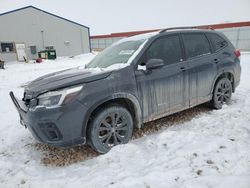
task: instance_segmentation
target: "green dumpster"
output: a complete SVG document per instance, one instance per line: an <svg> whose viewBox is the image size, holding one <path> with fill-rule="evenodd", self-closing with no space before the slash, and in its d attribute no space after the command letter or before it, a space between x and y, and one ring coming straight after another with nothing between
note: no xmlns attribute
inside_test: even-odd
<svg viewBox="0 0 250 188"><path fill-rule="evenodd" d="M56 57L56 50L47 50L48 55L48 59L54 59L52 60L56 59L57 55Z"/></svg>
<svg viewBox="0 0 250 188"><path fill-rule="evenodd" d="M43 50L39 52L38 53L39 58L45 59L49 59L52 60L56 59L57 55L56 57L56 50L50 49L52 50Z"/></svg>

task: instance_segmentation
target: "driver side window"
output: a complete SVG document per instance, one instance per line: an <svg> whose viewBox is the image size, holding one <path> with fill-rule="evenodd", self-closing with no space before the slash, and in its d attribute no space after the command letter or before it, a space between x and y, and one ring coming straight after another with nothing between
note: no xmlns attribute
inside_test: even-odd
<svg viewBox="0 0 250 188"><path fill-rule="evenodd" d="M146 51L144 55L143 62L144 63L148 61L150 59L162 59L166 65L167 65L175 63L180 62L182 58L182 51L180 43L179 36L175 35L171 36L169 36L162 38L160 38L156 39Z"/></svg>

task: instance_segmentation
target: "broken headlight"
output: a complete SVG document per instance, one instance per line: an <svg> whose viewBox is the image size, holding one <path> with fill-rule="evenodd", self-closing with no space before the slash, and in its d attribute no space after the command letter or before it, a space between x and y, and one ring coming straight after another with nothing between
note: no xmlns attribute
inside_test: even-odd
<svg viewBox="0 0 250 188"><path fill-rule="evenodd" d="M48 92L43 94L38 97L38 106L50 107L51 108L61 106L62 104L66 104L73 100L82 88L84 86L76 86L78 87L68 88L67 88L60 90Z"/></svg>

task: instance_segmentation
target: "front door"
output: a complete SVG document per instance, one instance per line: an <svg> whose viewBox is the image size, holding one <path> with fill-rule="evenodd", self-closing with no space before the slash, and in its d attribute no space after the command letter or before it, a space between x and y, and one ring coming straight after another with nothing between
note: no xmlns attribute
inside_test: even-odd
<svg viewBox="0 0 250 188"><path fill-rule="evenodd" d="M142 104L143 112L143 117L144 121L148 121L156 119L163 116L180 110L188 106L188 91L187 64L183 60L183 52L182 48L180 44L180 40L179 35L171 35L156 39L149 47L145 52L142 57L139 61L139 67L145 67L146 62L151 59L160 59L164 60L164 66L155 69L147 70L136 70L135 73L137 83L138 91L138 95Z"/></svg>

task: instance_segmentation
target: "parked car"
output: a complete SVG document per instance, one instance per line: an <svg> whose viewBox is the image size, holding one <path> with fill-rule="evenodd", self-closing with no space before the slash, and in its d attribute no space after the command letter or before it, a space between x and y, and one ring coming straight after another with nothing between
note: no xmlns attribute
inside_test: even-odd
<svg viewBox="0 0 250 188"><path fill-rule="evenodd" d="M11 97L19 113L21 120L21 124L28 128L36 139L44 143L58 147L71 146L88 143L99 153L106 153L115 145L127 143L131 137L134 128L141 128L145 122L151 121L195 106L209 101L213 108L220 109L224 103L229 103L232 95L240 81L241 70L240 63L240 53L222 33L213 30L189 28L171 28L157 32L130 37L113 44L98 55L87 65L86 69L78 68L62 71L40 77L29 84L25 89L23 99L19 100L10 92Z"/></svg>

